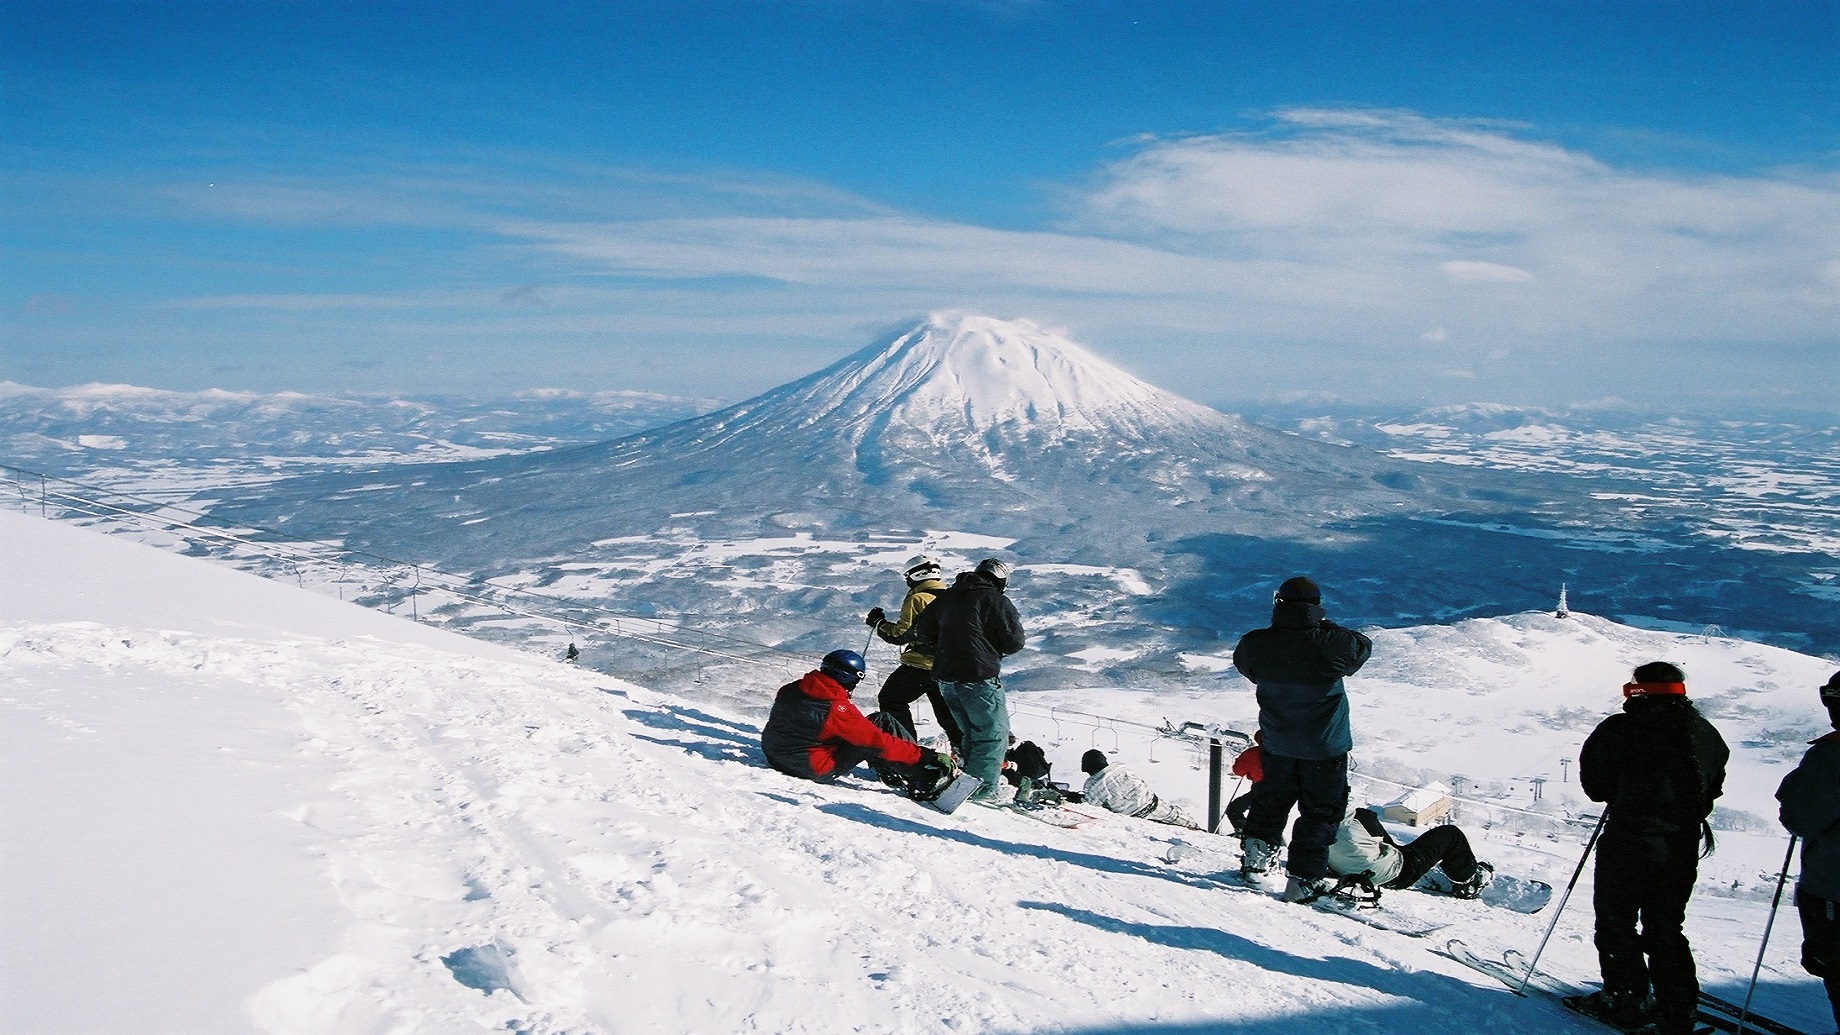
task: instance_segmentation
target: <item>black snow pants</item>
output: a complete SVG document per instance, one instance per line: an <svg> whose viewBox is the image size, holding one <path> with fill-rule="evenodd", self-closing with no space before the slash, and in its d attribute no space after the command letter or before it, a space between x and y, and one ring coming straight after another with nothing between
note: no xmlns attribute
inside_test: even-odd
<svg viewBox="0 0 1840 1035"><path fill-rule="evenodd" d="M1691 947L1683 931L1686 907L1697 876L1698 831L1685 836L1614 839L1608 834L1600 840L1595 873L1595 939L1605 991L1643 997L1652 989L1661 1018L1690 1017L1696 1010L1699 988Z"/></svg>
<svg viewBox="0 0 1840 1035"><path fill-rule="evenodd" d="M1249 790L1231 799L1224 811L1232 831L1239 833L1243 832L1247 822L1247 817L1252 801L1252 791Z"/></svg>
<svg viewBox="0 0 1840 1035"><path fill-rule="evenodd" d="M833 781L854 769L857 765L867 762L878 778L891 785L907 785L917 770L916 766L884 760L878 749L845 743L834 750L835 767L823 782ZM915 741L912 732L894 717L878 710L865 717L876 727L891 736L911 742Z"/></svg>
<svg viewBox="0 0 1840 1035"><path fill-rule="evenodd" d="M1835 1017L1836 1025L1840 1027L1840 903L1811 895L1797 888L1796 901L1803 928L1802 966L1811 974L1822 979Z"/></svg>
<svg viewBox="0 0 1840 1035"><path fill-rule="evenodd" d="M1298 810L1285 867L1289 874L1303 880L1317 880L1329 874L1328 854L1346 810L1349 793L1346 754L1316 761L1278 756L1268 750L1263 753L1263 779L1253 786L1244 835L1274 845L1282 844L1283 827L1293 807Z"/></svg>
<svg viewBox="0 0 1840 1035"><path fill-rule="evenodd" d="M1435 866L1440 868L1453 883L1461 883L1475 876L1477 862L1466 836L1456 825L1441 825L1433 828L1399 849L1403 857L1402 869L1397 876L1385 885L1390 888L1407 888L1412 886Z"/></svg>
<svg viewBox="0 0 1840 1035"><path fill-rule="evenodd" d="M917 726L910 706L922 696L927 698L935 716L950 742L954 754L958 754L962 739L961 731L929 670L903 664L897 667L888 677L878 694L877 708L902 722L908 731L906 739L915 739Z"/></svg>

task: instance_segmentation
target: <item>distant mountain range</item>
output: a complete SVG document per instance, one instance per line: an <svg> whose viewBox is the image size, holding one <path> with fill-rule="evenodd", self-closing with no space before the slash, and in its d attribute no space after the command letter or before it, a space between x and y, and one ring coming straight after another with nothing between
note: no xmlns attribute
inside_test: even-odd
<svg viewBox="0 0 1840 1035"><path fill-rule="evenodd" d="M913 548L930 547L963 565L996 551L1021 565L1013 590L1040 634L1027 668L1035 682L1100 678L1125 683L1182 678L1181 653L1214 649L1264 620L1271 586L1290 573L1312 572L1328 587L1330 611L1354 623L1404 624L1549 607L1564 582L1577 609L1696 630L1709 624L1806 649L1840 648L1840 610L1807 594L1810 576L1833 556L1734 550L1676 512L1623 505L1649 488L1640 470L1602 472L1597 478L1426 462L1286 433L1221 414L1144 383L1061 337L1026 322L959 316L933 318L813 374L734 406L600 444L470 461L340 471L212 496L218 518L361 547L509 584L520 583L802 651L835 645L863 609L899 599L889 568ZM1118 655L1096 663L1095 645Z"/></svg>
<svg viewBox="0 0 1840 1035"><path fill-rule="evenodd" d="M498 455L615 438L707 411L713 402L634 392L536 391L490 400L437 396L422 398L346 394L260 393L223 391L179 392L108 383L48 389L0 381L0 457L56 475L87 475L104 466L141 467L221 461L244 462L282 468L385 462L407 458L438 460Z"/></svg>
<svg viewBox="0 0 1840 1035"><path fill-rule="evenodd" d="M781 534L791 528L860 533L950 527L1019 541L1018 552L1038 560L1091 560L1093 547L1225 533L1322 540L1328 522L1380 515L1539 505L1544 487L1522 486L1520 496L1437 467L1388 459L1371 451L1316 442L1244 422L1150 386L1060 337L1026 323L960 317L934 320L862 350L831 367L734 406L607 443L567 450L391 471L389 485L339 475L283 486L243 505L373 545L415 542L419 553L441 564L477 569L503 559L507 540L523 544L526 557L575 555L599 539L651 532L691 515L698 530L725 536Z"/></svg>

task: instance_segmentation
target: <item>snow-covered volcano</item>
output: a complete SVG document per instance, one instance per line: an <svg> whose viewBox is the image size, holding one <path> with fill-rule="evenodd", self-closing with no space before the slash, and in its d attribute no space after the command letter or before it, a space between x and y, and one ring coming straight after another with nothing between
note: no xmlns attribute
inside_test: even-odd
<svg viewBox="0 0 1840 1035"><path fill-rule="evenodd" d="M1063 337L1027 321L1005 321L982 316L934 316L909 331L873 345L816 374L766 394L738 409L750 414L776 411L813 414L815 424L837 424L836 432L868 439L916 434L946 447L976 436L995 435L1041 442L1077 435L1102 435L1129 442L1164 442L1172 432L1221 431L1238 423L1212 410L1147 384Z"/></svg>
<svg viewBox="0 0 1840 1035"><path fill-rule="evenodd" d="M1257 427L1160 390L1032 323L977 316L934 317L803 378L726 409L603 445L492 461L396 469L386 475L307 479L233 511L263 525L282 518L313 531L399 552L408 541L421 559L475 570L505 559L508 541L540 557L581 549L596 541L647 533L691 518L701 532L742 537L799 528L845 529L958 528L1038 544L1040 559L1088 554L1094 543L1068 533L1082 528L1107 541L1229 532L1270 536L1313 536L1325 521L1368 515L1494 507L1502 486L1493 483L1481 504L1460 475Z"/></svg>

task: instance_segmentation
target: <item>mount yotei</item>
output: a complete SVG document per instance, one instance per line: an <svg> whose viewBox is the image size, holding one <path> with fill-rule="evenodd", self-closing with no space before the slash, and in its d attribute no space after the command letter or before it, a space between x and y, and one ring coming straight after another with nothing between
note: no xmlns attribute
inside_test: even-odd
<svg viewBox="0 0 1840 1035"><path fill-rule="evenodd" d="M363 549L494 581L670 618L698 629L797 650L828 649L869 605L890 602L893 563L921 548L967 566L983 553L1002 551L1020 566L1013 589L1031 622L1033 656L1017 667L1022 686L1075 668L1126 683L1181 677L1178 653L1214 651L1263 618L1271 583L1298 570L1318 574L1336 616L1358 623L1438 620L1548 606L1566 581L1576 608L1840 643L1830 619L1763 621L1777 576L1666 524L1639 528L1573 479L1427 464L1298 437L1225 415L1144 383L1063 337L1026 322L957 315L931 318L820 371L732 407L603 444L472 462L412 465L294 479L215 503L215 517Z"/></svg>

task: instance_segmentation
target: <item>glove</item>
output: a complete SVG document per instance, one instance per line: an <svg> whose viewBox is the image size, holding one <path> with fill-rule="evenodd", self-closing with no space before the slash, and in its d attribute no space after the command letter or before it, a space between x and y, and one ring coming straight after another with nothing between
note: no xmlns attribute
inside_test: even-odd
<svg viewBox="0 0 1840 1035"><path fill-rule="evenodd" d="M878 606L869 611L865 619L865 624L872 627L879 625L886 619L886 614L884 610Z"/></svg>
<svg viewBox="0 0 1840 1035"><path fill-rule="evenodd" d="M923 751L922 758L915 768L915 774L910 787L910 795L917 800L928 801L937 797L955 776L956 768L950 755L939 751Z"/></svg>

